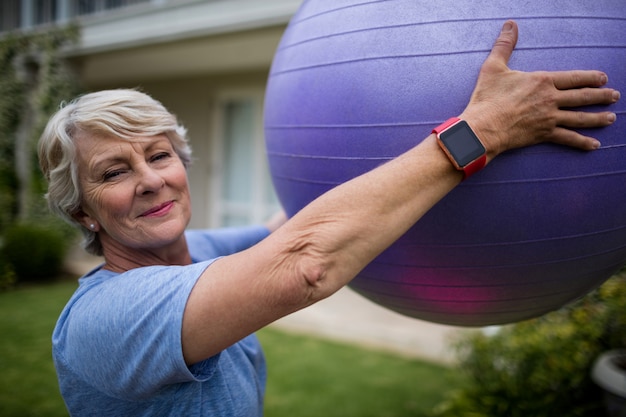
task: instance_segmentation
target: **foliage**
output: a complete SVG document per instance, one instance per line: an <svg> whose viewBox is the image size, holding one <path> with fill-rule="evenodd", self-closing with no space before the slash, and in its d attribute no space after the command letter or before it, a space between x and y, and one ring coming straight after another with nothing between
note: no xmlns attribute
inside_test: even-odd
<svg viewBox="0 0 626 417"><path fill-rule="evenodd" d="M38 281L46 279L55 279L60 272L67 248L66 240L61 232L50 227L26 223L21 223L12 226L6 230L2 250L2 257L9 266L13 270L18 281Z"/></svg>
<svg viewBox="0 0 626 417"><path fill-rule="evenodd" d="M39 76L34 99L36 115L34 127L31 136L33 145L37 142L50 116L58 110L60 102L69 101L81 92L75 75L67 65L61 54L61 49L66 45L78 42L79 34L78 26L71 25L61 29L57 28L34 36L31 40L32 45L35 49L38 56L38 70ZM38 168L38 163L34 146L32 154L36 175L33 175L32 191L38 196L42 196L46 189L46 184ZM37 208L40 204L34 204L35 214L37 214Z"/></svg>
<svg viewBox="0 0 626 417"><path fill-rule="evenodd" d="M457 393L441 406L437 415L441 417L519 417L533 416L588 417L604 415L601 390L591 381L590 374L594 361L602 352L614 348L626 346L626 273L622 273L609 280L597 290L569 306L539 318L504 327L494 335L489 336L481 332L473 333L459 343L460 368L469 375L469 383L465 389Z"/></svg>
<svg viewBox="0 0 626 417"><path fill-rule="evenodd" d="M12 265L0 254L0 293L12 289L16 285L17 279L15 272Z"/></svg>
<svg viewBox="0 0 626 417"><path fill-rule="evenodd" d="M14 134L19 124L20 111L25 95L23 83L19 81L14 63L15 58L19 53L19 42L15 36L11 35L0 40L0 80L0 120L0 232L6 227L17 213L16 201L17 179L14 166L15 152L15 143Z"/></svg>
<svg viewBox="0 0 626 417"><path fill-rule="evenodd" d="M56 109L61 101L74 97L79 91L79 87L74 76L66 65L61 53L62 48L77 41L79 33L77 25L62 27L52 27L43 31L23 32L12 32L0 37L0 83L0 120L0 234L19 217L23 220L30 218L32 214L40 215L45 204L42 195L46 188L36 160L36 142L42 131L48 118ZM22 169L26 172L23 179L17 174L20 169L18 159L25 165ZM29 199L19 199L22 190ZM19 154L21 148L27 153L22 159Z"/></svg>

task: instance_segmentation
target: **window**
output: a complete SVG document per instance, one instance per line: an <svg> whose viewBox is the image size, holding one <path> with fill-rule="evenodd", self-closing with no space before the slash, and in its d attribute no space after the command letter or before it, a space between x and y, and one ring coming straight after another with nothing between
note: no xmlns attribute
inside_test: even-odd
<svg viewBox="0 0 626 417"><path fill-rule="evenodd" d="M21 5L19 0L2 0L0 3L0 32L13 30L19 28L22 17L21 16Z"/></svg>
<svg viewBox="0 0 626 417"><path fill-rule="evenodd" d="M181 0L0 0L0 33L17 29L29 29L61 22L66 22L74 17L95 14L104 14L111 11L141 4L157 6L168 3L174 3Z"/></svg>
<svg viewBox="0 0 626 417"><path fill-rule="evenodd" d="M150 3L151 0L74 0L74 9L77 15L85 15L129 6L141 3Z"/></svg>
<svg viewBox="0 0 626 417"><path fill-rule="evenodd" d="M268 169L263 136L262 93L225 94L218 102L217 111L217 130L216 141L213 152L213 161L216 167L211 196L212 214L211 227L233 226L262 223L280 208L275 195Z"/></svg>
<svg viewBox="0 0 626 417"><path fill-rule="evenodd" d="M35 0L34 5L34 10L35 14L33 23L36 25L40 25L52 23L57 20L56 11L57 13L57 2L54 0Z"/></svg>

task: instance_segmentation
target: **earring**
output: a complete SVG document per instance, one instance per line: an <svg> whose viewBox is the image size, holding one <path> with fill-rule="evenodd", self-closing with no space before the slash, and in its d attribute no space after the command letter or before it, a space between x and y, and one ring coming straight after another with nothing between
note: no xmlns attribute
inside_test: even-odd
<svg viewBox="0 0 626 417"><path fill-rule="evenodd" d="M94 230L95 226L93 223L91 224L90 225L90 229Z"/></svg>

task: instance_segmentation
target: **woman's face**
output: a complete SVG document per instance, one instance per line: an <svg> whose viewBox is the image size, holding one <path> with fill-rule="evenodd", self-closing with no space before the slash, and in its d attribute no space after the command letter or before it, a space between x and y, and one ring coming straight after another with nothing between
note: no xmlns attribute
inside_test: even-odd
<svg viewBox="0 0 626 417"><path fill-rule="evenodd" d="M82 212L78 219L84 226L98 232L105 252L109 245L138 250L163 248L180 240L191 216L191 206L186 169L166 136L138 137L130 141L118 138L82 135L77 140L79 182L83 193Z"/></svg>

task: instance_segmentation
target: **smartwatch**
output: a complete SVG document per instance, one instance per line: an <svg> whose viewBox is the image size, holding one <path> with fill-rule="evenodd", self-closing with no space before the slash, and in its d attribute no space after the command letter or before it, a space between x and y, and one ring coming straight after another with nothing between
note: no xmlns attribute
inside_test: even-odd
<svg viewBox="0 0 626 417"><path fill-rule="evenodd" d="M486 165L486 149L480 140L473 131L467 122L456 117L452 117L431 131L436 134L437 142L450 160L456 169L462 171L465 179L479 171Z"/></svg>

